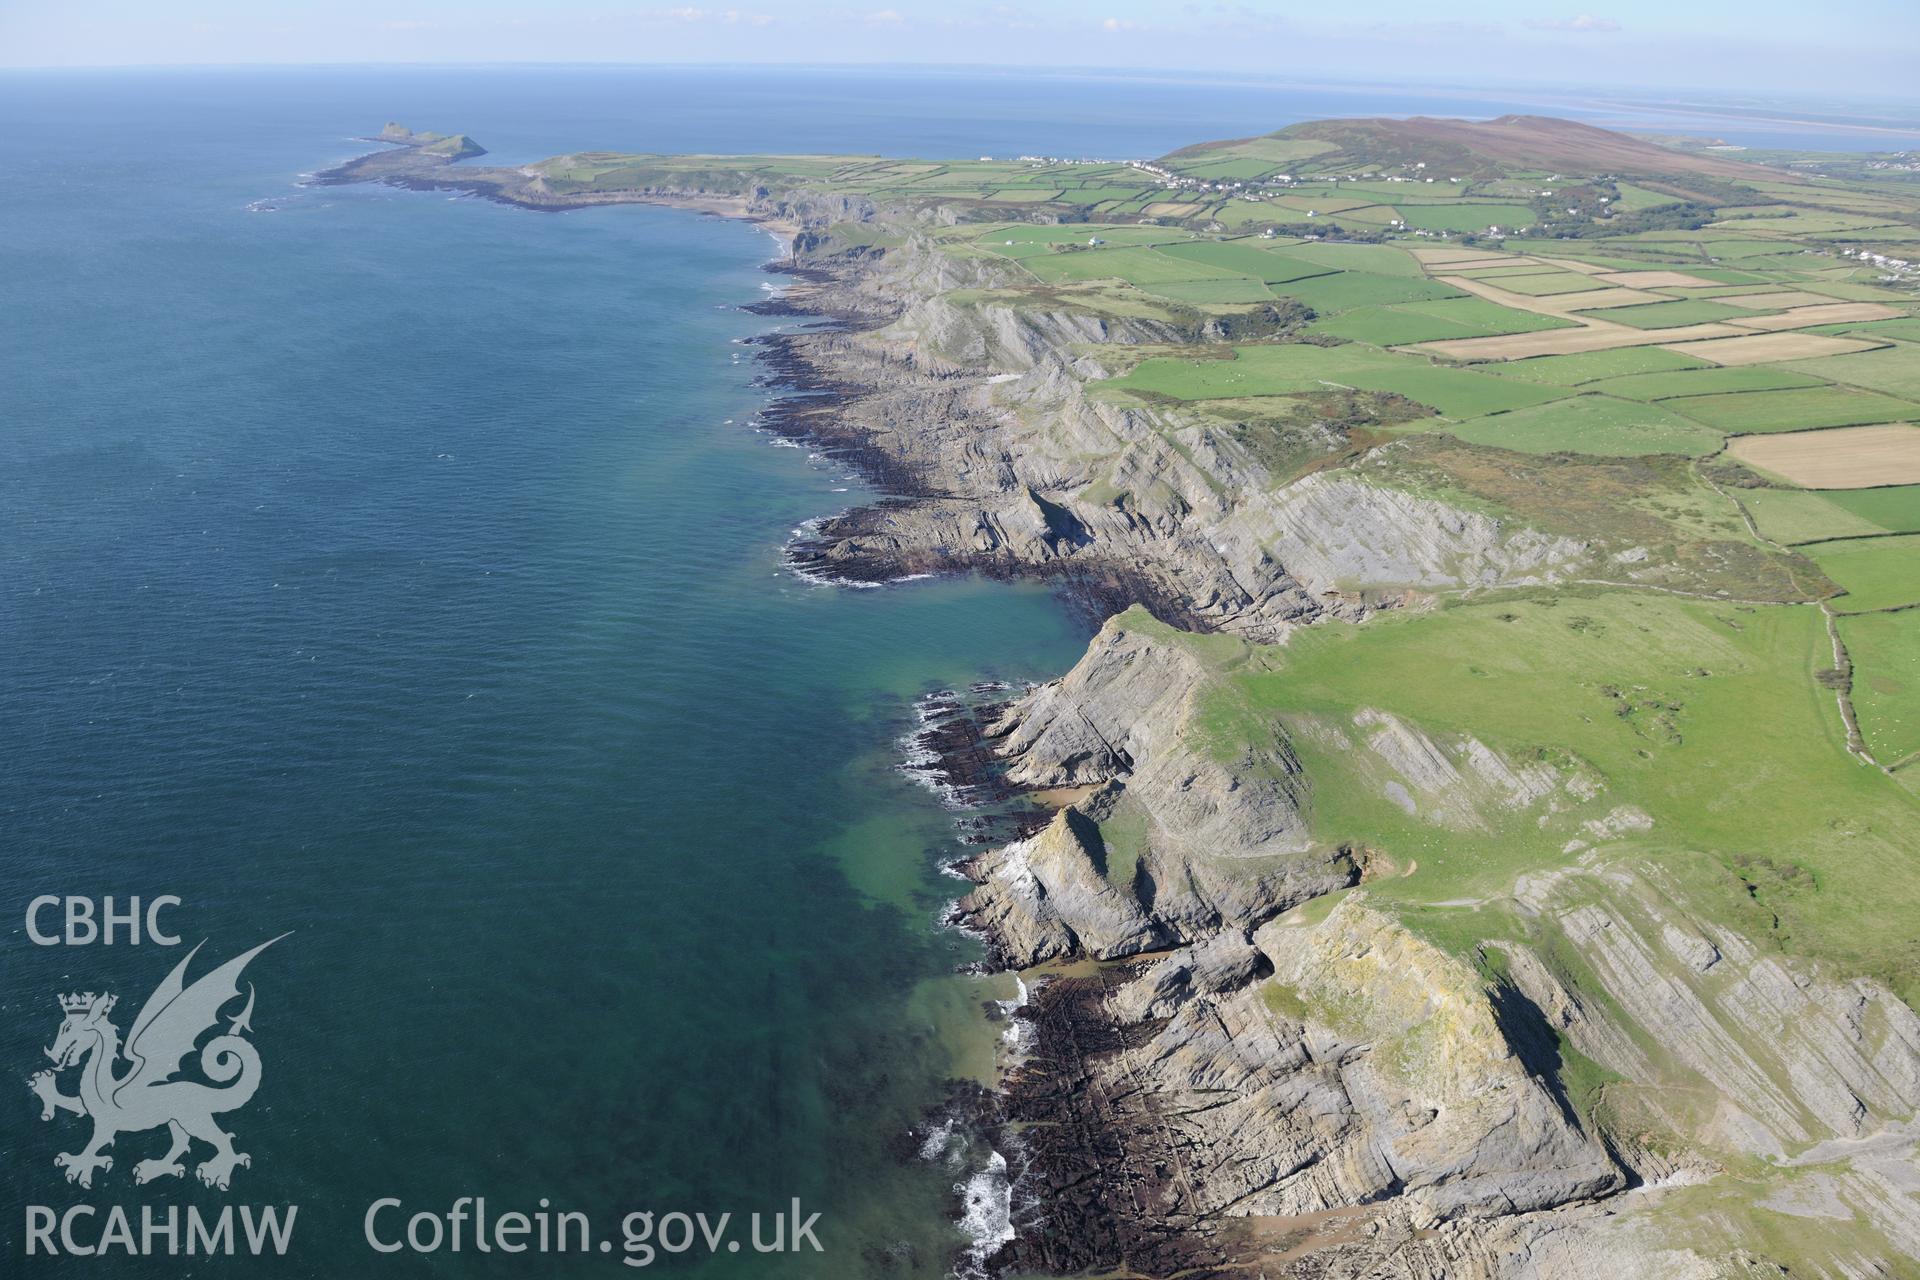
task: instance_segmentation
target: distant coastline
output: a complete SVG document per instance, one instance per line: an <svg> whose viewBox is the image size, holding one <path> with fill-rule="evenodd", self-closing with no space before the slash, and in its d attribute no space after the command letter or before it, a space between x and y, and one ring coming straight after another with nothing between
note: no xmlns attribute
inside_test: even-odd
<svg viewBox="0 0 1920 1280"><path fill-rule="evenodd" d="M1818 829L1802 831L1776 890L1754 859L1807 804L1730 837L1647 778L1777 763L1688 708L1716 705L1727 669L1782 682L1768 706L1840 718L1844 737L1802 769L1872 770L1873 803L1897 831L1894 768L1865 752L1826 565L1756 522L1751 499L1793 492L1738 463L1747 422L1664 399L1776 407L1786 427L1842 430L1859 395L1776 363L1899 359L1914 321L1906 237L1920 215L1875 189L1856 194L1879 222L1830 207L1836 188L1914 169L1912 156L1752 160L1686 139L1671 146L1570 121L1524 116L1321 120L1133 162L1041 156L925 163L870 157L568 154L518 168L457 163L438 135L353 160L313 179L466 193L541 212L640 202L758 223L788 247L788 289L748 309L805 322L754 341L776 399L754 424L853 466L887 497L801 528L788 563L809 580L871 585L967 571L1051 584L1098 630L1062 678L1004 700L995 690L928 703L914 769L944 794L986 797L977 855L952 864L973 885L948 918L983 939L995 967L1032 977L1014 1017L1025 1052L996 1093L955 1103L986 1130L995 1162L966 1192L980 1273L1440 1274L1484 1280L1600 1272L1708 1277L1722 1247L1748 1249L1760 1230L1735 1222L1707 1245L1668 1236L1662 1192L1712 1183L1760 1201L1729 1176L1822 1134L1843 1140L1920 1115L1920 1017L1815 916L1799 915L1791 948L1775 941L1810 861L1856 875ZM1704 1035L1754 999L1802 1009L1761 1047ZM1730 1079L1768 1080L1782 1100L1770 1115L1748 1114ZM1896 1252L1920 1256L1920 1232L1892 1215L1870 1225ZM1810 672L1792 629L1819 629L1835 666ZM1538 700L1537 717L1509 720L1485 679ZM1662 1106L1705 1089L1736 1119ZM1892 555L1907 535L1892 524L1865 532ZM1673 636L1653 660L1619 637ZM1891 1081L1844 1101L1838 1079ZM1819 1010L1871 1007L1837 1031ZM1861 468L1856 488L1913 482Z"/></svg>

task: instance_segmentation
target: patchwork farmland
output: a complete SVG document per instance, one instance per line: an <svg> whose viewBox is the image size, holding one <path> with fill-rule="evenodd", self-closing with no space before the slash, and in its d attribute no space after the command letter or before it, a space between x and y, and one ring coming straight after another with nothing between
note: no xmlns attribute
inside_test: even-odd
<svg viewBox="0 0 1920 1280"><path fill-rule="evenodd" d="M860 252L885 253L908 243L940 253L971 286L948 291L943 304L997 315L996 332L1078 316L1110 336L1075 348L1089 397L1142 412L1173 450L1230 455L1278 489L1310 470L1367 459L1377 479L1576 536L1635 534L1621 578L1717 597L1823 599L1861 637L1853 659L1863 733L1899 755L1892 667L1912 652L1909 606L1897 584L1920 579L1920 349L1920 182L1830 156L1739 157L1663 150L1617 136L1516 120L1462 128L1448 122L1332 122L1183 150L1150 162L1038 157L950 162L834 157L564 157L543 167L552 189L601 193L657 185L729 190L803 184L890 212L939 210L939 217L850 219L831 235ZM1120 473L1086 488L1088 500L1127 502L1138 479ZM928 352L963 366L975 356L935 341ZM1659 498L1614 480L1662 476Z"/></svg>

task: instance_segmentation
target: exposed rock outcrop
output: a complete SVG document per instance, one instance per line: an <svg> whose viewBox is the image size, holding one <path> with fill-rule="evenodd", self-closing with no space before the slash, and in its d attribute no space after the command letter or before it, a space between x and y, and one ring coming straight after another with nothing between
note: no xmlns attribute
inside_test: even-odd
<svg viewBox="0 0 1920 1280"><path fill-rule="evenodd" d="M826 520L795 546L795 560L814 574L866 581L962 570L1032 574L1080 584L1105 613L1138 601L1179 625L1270 641L1323 614L1356 617L1413 592L1534 583L1567 576L1593 558L1588 546L1341 474L1314 474L1287 484L1218 424L1097 395L1102 369L1083 353L1099 347L1229 340L1234 325L1197 310L1185 322L1130 314L1070 288L1035 289L1009 264L937 251L924 234L956 216L937 204L891 207L813 186L779 190L738 169L654 170L638 156L620 186L554 188L546 175L567 170L569 157L526 169L453 164L474 144L390 125L380 137L397 145L318 175L316 183L382 182L405 187L463 190L528 208L549 210L628 202L662 203L759 220L789 236L802 274L783 307L836 319L832 331L787 333L768 343L777 367L816 398L783 407L770 424L846 454L905 499ZM836 242L832 227L877 222L894 234L884 251ZM1337 452L1343 437L1327 428L1324 447Z"/></svg>
<svg viewBox="0 0 1920 1280"><path fill-rule="evenodd" d="M1021 1129L1027 1184L1046 1207L1007 1258L1016 1267L1222 1274L1252 1264L1271 1274L1545 1278L1593 1265L1644 1277L1758 1273L1845 1248L1859 1257L1818 1274L1881 1275L1866 1259L1920 1254L1914 1156L1920 1100L1920 1018L1884 988L1786 958L1692 908L1691 889L1622 845L1658 829L1646 812L1612 798L1598 770L1566 751L1509 752L1376 706L1337 716L1251 706L1234 673L1261 670L1262 650L1234 638L1184 636L1136 611L1110 621L1071 673L1014 701L989 731L1015 783L1079 796L1041 832L974 860L966 913L1012 964L1087 957L1103 963L1095 974L1045 980L1028 1014L1040 1025L1035 1058L1011 1081L1006 1117ZM1369 788L1430 829L1466 841L1526 830L1557 868L1520 875L1507 894L1430 905L1483 944L1440 948L1365 886L1326 907L1324 895L1396 869L1366 849L1328 844L1312 818L1320 785L1302 761L1306 745L1340 758L1339 786ZM1752 1251L1751 1214L1820 1216L1850 1205L1844 1228L1776 1258ZM1686 1200L1690 1188L1725 1188L1722 1200Z"/></svg>
<svg viewBox="0 0 1920 1280"><path fill-rule="evenodd" d="M1099 375L1072 353L1088 346L1186 340L1165 324L982 292L984 266L910 244L821 290L808 304L835 314L890 317L887 323L847 332L792 336L794 357L860 390L813 427L828 441L854 442L914 476L912 504L855 512L825 523L798 550L809 569L869 581L960 568L1061 576L1124 572L1132 595L1170 622L1267 641L1282 639L1291 627L1329 613L1353 618L1415 592L1546 582L1567 576L1594 558L1586 543L1538 532L1339 472L1315 473L1284 484L1218 429L1094 395Z"/></svg>
<svg viewBox="0 0 1920 1280"><path fill-rule="evenodd" d="M986 854L967 868L980 886L961 903L961 916L983 929L1007 962L1022 966L1076 951L1106 959L1202 938L1223 927L1249 928L1294 904L1357 881L1362 869L1350 850L1314 848L1302 814L1306 783L1285 731L1277 728L1219 755L1206 744L1208 699L1224 691L1190 643L1136 612L1106 624L1074 671L1016 702L993 728L1015 783L1036 788L1094 787L1093 793L1063 810L1043 833Z"/></svg>
<svg viewBox="0 0 1920 1280"><path fill-rule="evenodd" d="M1016 1265L1188 1269L1216 1275L1245 1251L1263 1252L1249 1231L1261 1219L1329 1233L1323 1244L1402 1261L1400 1247L1453 1221L1513 1218L1618 1192L1629 1178L1545 1077L1511 1046L1484 978L1371 908L1359 890L1317 922L1282 916L1248 938L1234 929L1138 969L1120 985L1076 978L1043 993L1040 1017L1064 1023L1065 1035L1047 1038L1097 1051L1042 1059L1011 1084L1011 1118L1051 1126L1027 1146L1031 1177L1074 1203L1134 1205L1128 1220L1091 1233L1075 1217L1070 1238L1039 1231L1012 1247ZM1112 1136L1091 1168L1079 1146L1056 1137L1062 1129L1073 1138L1093 1129ZM1404 1274L1496 1275L1491 1245L1476 1271L1453 1249L1449 1269Z"/></svg>
<svg viewBox="0 0 1920 1280"><path fill-rule="evenodd" d="M958 910L1009 966L1076 960L1071 976L1043 980L1026 1014L1040 1030L1001 1103L1018 1144L1025 1214L1001 1262L1027 1271L1472 1280L1589 1275L1678 1279L1757 1274L1887 1275L1920 1253L1920 1020L1886 989L1791 960L1694 910L1670 878L1610 847L1654 828L1647 812L1604 796L1608 779L1567 751L1511 752L1380 704L1310 712L1250 706L1231 675L1304 624L1427 602L1432 594L1638 573L1654 552L1539 530L1490 510L1544 510L1486 501L1383 465L1400 456L1324 421L1303 426L1295 454L1261 453L1215 420L1170 401L1102 394L1102 348L1221 343L1235 328L1222 317L1155 306L1148 320L1067 286L1038 286L1002 262L936 251L924 234L957 216L935 205L893 209L818 189L777 190L735 171L623 169L616 188L573 189L554 171L452 166L473 144L389 126L384 150L319 178L468 191L538 210L641 200L755 219L791 237L793 289L772 308L825 321L762 342L772 381L796 391L761 421L858 464L894 497L820 523L791 547L795 565L820 577L865 581L965 570L1040 576L1068 586L1097 616L1145 605L1105 625L1071 673L1016 700L984 735L1016 786L1073 793L1045 825L967 864L975 885ZM1553 870L1425 908L1469 918L1417 917L1376 878L1404 869L1314 820L1329 783L1302 762L1338 756L1339 778L1415 830L1464 843L1527 829ZM844 223L884 223L885 247L835 235ZM1442 946L1434 919L1460 929Z"/></svg>

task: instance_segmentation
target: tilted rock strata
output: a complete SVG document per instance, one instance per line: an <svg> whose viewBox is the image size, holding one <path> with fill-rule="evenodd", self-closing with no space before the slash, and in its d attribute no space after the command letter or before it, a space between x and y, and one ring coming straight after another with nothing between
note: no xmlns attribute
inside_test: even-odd
<svg viewBox="0 0 1920 1280"><path fill-rule="evenodd" d="M788 406L780 421L797 433L850 449L883 482L911 498L824 522L798 550L804 566L818 573L869 581L920 573L978 569L1096 582L1113 605L1139 599L1172 622L1271 642L1297 624L1330 613L1354 618L1412 592L1555 581L1595 559L1589 546L1341 475L1315 473L1288 485L1225 435L1143 406L1112 403L1091 393L1102 371L1080 352L1102 345L1183 342L1199 338L1164 321L1105 314L1066 302L996 297L995 288L1021 283L1012 266L939 252L917 230L949 223L955 215L940 206L890 207L818 190L785 191L727 180L714 189L686 185L553 193L538 171L455 164L397 125L388 128L394 146L318 175L318 183L382 182L405 187L461 190L537 210L649 201L756 219L787 234L808 275L792 292L792 310L837 318L837 330L781 335L778 358L807 385L835 391L830 404ZM875 222L901 234L902 243L883 252L841 251L828 229L843 222Z"/></svg>
<svg viewBox="0 0 1920 1280"><path fill-rule="evenodd" d="M1598 1264L1624 1275L1728 1275L1712 1249L1696 1250L1665 1205L1736 1170L1757 1180L1765 1210L1825 1223L1842 1204L1862 1259L1920 1255L1914 1117L1920 1110L1920 1018L1884 988L1772 953L1688 908L1686 896L1661 870L1608 849L1654 825L1581 760L1551 754L1513 758L1462 732L1436 732L1385 709L1252 718L1269 736L1234 731L1235 751L1217 751L1207 714L1234 710L1222 674L1259 660L1257 649L1232 639L1185 636L1134 612L1108 622L1072 672L1015 700L989 732L1018 784L1077 795L1041 832L976 858L963 913L1015 965L1079 956L1120 963L1095 976L1051 980L1034 1000L1038 1055L1011 1083L1007 1107L1024 1140L1029 1181L1049 1207L1009 1255L1016 1266L1207 1273L1255 1258L1269 1274L1524 1277ZM1467 839L1518 819L1552 849L1573 830L1563 868L1521 876L1507 897L1450 906L1483 914L1480 964L1441 951L1356 887L1328 911L1306 902L1390 871L1365 850L1317 845L1310 822L1315 784L1298 751L1304 741L1344 756L1345 786L1370 786L1423 821ZM1598 1130L1566 1083L1572 1053L1603 1071ZM1283 1268L1262 1236L1278 1222L1310 1243ZM1837 1263L1822 1275L1879 1275L1864 1263ZM1733 1249L1747 1238L1723 1221L1717 1238Z"/></svg>
<svg viewBox="0 0 1920 1280"><path fill-rule="evenodd" d="M1493 911L1526 924L1472 964L1422 940L1360 888L1329 911L1299 905L1377 874L1370 853L1313 840L1304 745L1348 754L1354 775L1417 819L1468 837L1510 812L1548 818L1598 801L1604 781L1579 763L1511 760L1466 734L1433 732L1379 707L1338 719L1297 715L1229 746L1212 744L1205 721L1216 686L1189 644L1143 627L1106 627L1073 673L1019 701L993 730L1015 778L1025 786L1086 789L1045 828L975 861L964 913L1012 964L1093 955L1110 967L1043 987L1034 1004L1042 1035L1006 1098L1044 1202L1008 1260L1045 1269L1208 1273L1250 1258L1267 1274L1415 1277L1707 1276L1767 1271L1768 1260L1674 1229L1662 1206L1736 1167L1759 1171L1766 1208L1817 1230L1858 1217L1868 1227L1821 1260L1824 1275L1886 1275L1888 1253L1920 1257L1913 1157L1920 1032L1907 1008L1871 982L1836 982L1696 920L1647 873L1597 863L1521 882ZM1108 609L1143 601L1164 621L1260 643L1327 616L1351 619L1437 591L1549 583L1592 572L1608 550L1376 482L1363 465L1279 476L1229 437L1173 409L1101 398L1098 346L1203 341L1207 335L1008 291L1014 269L933 251L914 230L947 217L939 208L885 209L820 193L686 187L559 194L529 171L461 166L397 134L400 145L321 178L469 191L538 210L641 200L753 218L790 235L802 271L784 307L836 319L836 328L780 334L764 348L779 376L808 394L770 412L767 425L842 452L900 497L823 523L794 549L806 570L864 581L964 569L1055 577ZM1562 1093L1561 1045L1611 1073L1602 1108L1635 1124L1602 1134ZM1619 805L1585 820L1567 854L1646 828L1646 814ZM827 228L847 220L884 221L901 242L883 253L838 251Z"/></svg>
<svg viewBox="0 0 1920 1280"><path fill-rule="evenodd" d="M1116 622L1107 624L1069 675L1022 698L993 728L1017 784L1046 788L1096 786L1094 793L1062 811L1044 831L981 857L967 869L980 886L960 904L961 915L984 929L1007 963L1022 966L1078 951L1104 959L1204 937L1227 925L1251 926L1301 901L1355 883L1362 871L1350 853L1313 847L1300 811L1307 784L1283 730L1224 759L1194 748L1209 678L1200 659L1180 644ZM1100 822L1123 814L1145 827L1136 861L1129 870L1107 849Z"/></svg>
<svg viewBox="0 0 1920 1280"><path fill-rule="evenodd" d="M967 567L1060 574L1122 566L1169 621L1264 641L1282 639L1290 627L1329 613L1354 618L1410 592L1549 582L1592 561L1589 546L1375 484L1347 472L1318 472L1281 486L1261 464L1213 431L1168 420L1153 410L1100 400L1071 353L1082 343L1168 342L1162 325L952 298L983 268L949 266L941 255L909 246L809 301L827 311L898 317L879 328L790 338L796 356L862 391L836 407L831 432L854 438L920 478L918 502L827 522L807 550L810 565L849 576L871 578Z"/></svg>

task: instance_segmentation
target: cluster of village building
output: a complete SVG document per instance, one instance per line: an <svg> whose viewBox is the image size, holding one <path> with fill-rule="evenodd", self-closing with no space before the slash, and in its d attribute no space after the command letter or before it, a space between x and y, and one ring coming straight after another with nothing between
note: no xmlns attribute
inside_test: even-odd
<svg viewBox="0 0 1920 1280"><path fill-rule="evenodd" d="M1283 190L1297 186L1304 182L1336 184L1344 179L1350 181L1423 182L1429 184L1442 180L1416 173L1412 175L1378 172L1318 175L1305 177L1284 173L1274 173L1258 179L1242 180L1210 180L1178 174L1157 163L1137 160L1128 162L1129 166L1156 179L1163 187L1205 192L1238 193L1245 199L1258 200L1264 190ZM1465 178L1449 176L1444 181L1454 184L1464 183ZM1424 162L1408 166L1415 170L1424 170Z"/></svg>
<svg viewBox="0 0 1920 1280"><path fill-rule="evenodd" d="M1920 278L1920 262L1878 253L1864 249L1842 249L1841 256L1855 259L1885 271L1888 277L1904 281Z"/></svg>

